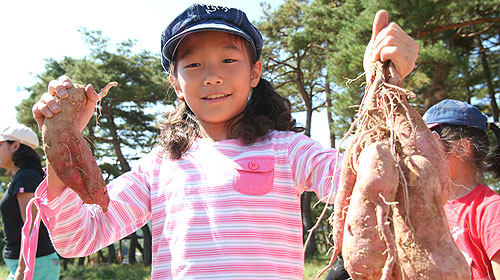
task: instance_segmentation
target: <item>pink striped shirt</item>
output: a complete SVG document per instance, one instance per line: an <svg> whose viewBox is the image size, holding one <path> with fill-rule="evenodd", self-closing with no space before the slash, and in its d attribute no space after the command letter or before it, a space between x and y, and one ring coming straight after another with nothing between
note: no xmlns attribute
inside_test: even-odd
<svg viewBox="0 0 500 280"><path fill-rule="evenodd" d="M68 188L57 198L47 204L45 182L38 188L36 195L41 198L40 209L57 251L64 257L76 257L88 255L134 232L150 220L152 221L152 279L303 279L302 228L300 206L300 194L304 191L314 191L321 198L327 197L331 188L336 159L336 151L332 149L322 149L318 143L301 134L275 131L249 147L234 139L215 142L200 140L179 160L171 160L165 157L161 148L156 148L141 160L134 169L111 182L107 187L111 200L107 214L97 205L84 205L75 193Z"/></svg>

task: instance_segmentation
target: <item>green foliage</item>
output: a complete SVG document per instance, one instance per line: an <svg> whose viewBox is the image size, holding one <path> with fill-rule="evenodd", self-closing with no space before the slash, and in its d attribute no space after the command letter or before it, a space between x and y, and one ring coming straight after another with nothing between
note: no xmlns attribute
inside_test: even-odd
<svg viewBox="0 0 500 280"><path fill-rule="evenodd" d="M310 135L311 117L313 111L324 105L325 99L325 86L327 73L323 63L326 52L324 39L321 32L316 29L319 17L318 10L308 11L312 1L302 0L287 0L275 10L271 10L269 6L264 6L264 13L263 20L257 24L265 39L263 55L265 77L271 80L282 95L287 96L292 103L294 111L307 111L306 125L306 134ZM313 29L311 23L315 25Z"/></svg>
<svg viewBox="0 0 500 280"><path fill-rule="evenodd" d="M371 26L375 14L380 8L389 12L389 20L397 23L408 33L418 39L420 51L415 70L405 80L406 88L413 90L418 96L410 102L422 113L430 106L443 98L452 98L469 101L485 105L485 113L493 114L491 95L499 92L500 85L499 70L500 43L499 28L499 1L446 1L432 0L403 2L394 0L379 1L371 0L354 0L338 1L316 0L303 10L305 15L312 15L313 21L306 21L304 29L314 36L315 40L322 40L326 50L324 64L329 75L329 81L335 84L332 88L337 89L332 94L332 111L335 118L335 134L342 136L350 125L356 112L356 105L360 103L362 95L364 78L359 78L348 86L345 81L359 77L363 72L362 60L365 48L371 36ZM485 49L486 60L491 72L492 89L487 88L487 82L478 46L481 41Z"/></svg>

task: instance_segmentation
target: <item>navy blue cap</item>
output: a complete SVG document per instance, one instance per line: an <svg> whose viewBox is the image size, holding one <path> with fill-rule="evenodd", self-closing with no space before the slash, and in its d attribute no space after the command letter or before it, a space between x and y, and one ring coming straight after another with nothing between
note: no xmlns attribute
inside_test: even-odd
<svg viewBox="0 0 500 280"><path fill-rule="evenodd" d="M429 108L422 117L429 128L442 124L447 124L471 127L477 128L487 133L487 118L482 114L478 108L468 103L456 100L446 99Z"/></svg>
<svg viewBox="0 0 500 280"><path fill-rule="evenodd" d="M229 8L221 6L202 4L194 4L188 8L173 20L165 29L162 33L161 40L162 64L163 68L167 71L173 59L174 55L181 40L187 35L195 32L204 31L221 31L238 35L250 41L255 50L257 60L261 59L260 58L263 42L261 34L253 24L248 19L246 15L243 11L233 8Z"/></svg>

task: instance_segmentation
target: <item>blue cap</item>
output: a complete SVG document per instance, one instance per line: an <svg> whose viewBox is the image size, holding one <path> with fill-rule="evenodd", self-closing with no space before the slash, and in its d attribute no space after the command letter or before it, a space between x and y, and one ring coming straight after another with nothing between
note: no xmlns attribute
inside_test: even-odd
<svg viewBox="0 0 500 280"><path fill-rule="evenodd" d="M477 128L487 133L487 118L481 113L479 109L468 103L456 100L446 99L429 108L422 117L429 128L442 124L447 124L471 127Z"/></svg>
<svg viewBox="0 0 500 280"><path fill-rule="evenodd" d="M263 42L261 34L253 24L248 19L245 13L238 9L204 4L194 4L188 8L173 20L165 29L162 33L161 40L162 62L163 67L167 72L179 44L186 35L196 32L203 31L221 31L238 35L249 41L255 49L257 60L259 60L261 54Z"/></svg>

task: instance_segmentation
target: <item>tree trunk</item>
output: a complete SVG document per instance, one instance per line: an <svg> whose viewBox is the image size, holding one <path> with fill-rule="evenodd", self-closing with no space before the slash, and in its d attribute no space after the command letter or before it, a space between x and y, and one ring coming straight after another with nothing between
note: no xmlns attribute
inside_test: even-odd
<svg viewBox="0 0 500 280"><path fill-rule="evenodd" d="M114 245L115 244L111 244L107 246L108 250L108 262L109 264L116 263L116 251Z"/></svg>
<svg viewBox="0 0 500 280"><path fill-rule="evenodd" d="M310 229L314 226L314 222L312 217L311 204L312 192L303 192L301 196L301 211L302 217L303 231L305 234L306 239ZM315 253L316 249L315 233L313 232L311 237L309 243L304 246L306 246L305 257L311 257ZM311 134L312 110L312 106L308 106L306 114L306 129L304 133L308 136L312 135ZM311 102L308 103L311 104Z"/></svg>
<svg viewBox="0 0 500 280"><path fill-rule="evenodd" d="M430 107L436 103L446 98L447 96L445 82L449 74L451 68L451 64L441 63L433 65L434 67L431 79L431 84L422 94L425 99L425 105L424 112Z"/></svg>
<svg viewBox="0 0 500 280"><path fill-rule="evenodd" d="M116 155L123 173L127 172L131 170L130 166L123 153L120 146L121 144L121 140L118 134L118 130L116 125L114 121L114 118L109 109L105 111L107 112L106 117L107 117L109 121L109 125L110 133L112 136L112 144L115 154Z"/></svg>
<svg viewBox="0 0 500 280"><path fill-rule="evenodd" d="M143 234L143 238L144 254L143 252L144 260L144 264L147 265L151 265L152 263L152 235L150 230L148 224L145 224L142 228Z"/></svg>
<svg viewBox="0 0 500 280"><path fill-rule="evenodd" d="M311 135L312 109L312 98L309 97L305 88L303 78L303 74L300 70L300 60L297 64L298 66L296 72L296 83L300 93L304 101L306 108L306 125L305 129L304 134L310 137ZM303 231L305 235L304 241L306 239L310 229L314 226L312 215L311 206L311 200L312 192L303 192L301 195L301 208ZM309 257L313 255L315 251L315 237L314 233L313 233L308 244L305 245L306 247L305 257Z"/></svg>
<svg viewBox="0 0 500 280"><path fill-rule="evenodd" d="M135 232L128 236L130 240L129 252L128 253L129 264L136 264L137 262L136 258L135 253L137 246L138 242L137 241L137 236Z"/></svg>
<svg viewBox="0 0 500 280"><path fill-rule="evenodd" d="M296 72L295 70L296 75L296 79L295 81L300 94L304 101L306 109L306 125L304 134L308 136L311 136L311 132L312 110L312 97L310 97L306 90L304 83L303 73L300 70L300 61L298 61L297 64L298 66Z"/></svg>
<svg viewBox="0 0 500 280"><path fill-rule="evenodd" d="M469 58L470 60L470 51L467 51L465 56L465 60L463 72L465 81L466 97L466 101L471 104L472 92L470 85L471 84L470 77L470 63Z"/></svg>
<svg viewBox="0 0 500 280"><path fill-rule="evenodd" d="M330 136L330 148L335 148L335 139L336 137L334 129L334 124L333 117L331 112L332 104L331 95L331 91L329 79L329 74L327 73L325 78L325 82L326 102L326 109L329 128Z"/></svg>
<svg viewBox="0 0 500 280"><path fill-rule="evenodd" d="M309 234L309 230L314 226L314 223L312 217L311 204L312 192L303 192L301 196L301 203L302 221L304 236L304 242ZM314 232L310 239L308 244L305 244L306 248L305 253L305 257L308 258L313 256L316 250L316 242Z"/></svg>
<svg viewBox="0 0 500 280"><path fill-rule="evenodd" d="M487 83L488 92L490 97L490 104L492 112L494 122L498 122L499 120L499 109L496 101L495 92L491 76L491 72L488 64L486 51L483 46L480 35L479 37L478 35L478 42L479 52L483 69L485 79Z"/></svg>

